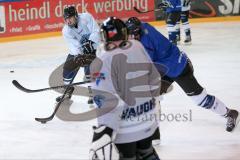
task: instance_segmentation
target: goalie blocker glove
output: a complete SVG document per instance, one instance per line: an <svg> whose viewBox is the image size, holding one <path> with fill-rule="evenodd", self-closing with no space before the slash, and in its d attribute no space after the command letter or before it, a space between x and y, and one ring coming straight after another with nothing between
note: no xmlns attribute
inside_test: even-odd
<svg viewBox="0 0 240 160"><path fill-rule="evenodd" d="M94 132L91 149L90 150L90 154L89 159L92 160L112 160L119 159L119 154L117 149L113 141L116 135L114 131L110 128L106 126L102 125L98 127L93 127Z"/></svg>

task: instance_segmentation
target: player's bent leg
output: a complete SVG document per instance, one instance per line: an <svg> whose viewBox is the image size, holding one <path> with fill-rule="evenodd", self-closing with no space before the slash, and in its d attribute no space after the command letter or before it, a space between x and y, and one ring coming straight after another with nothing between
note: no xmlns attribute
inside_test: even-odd
<svg viewBox="0 0 240 160"><path fill-rule="evenodd" d="M203 90L201 94L193 96L191 96L192 99L197 105L202 107L206 109L209 109L218 114L226 118L227 118L226 131L230 132L233 131L239 122L240 118L239 113L237 110L230 109L220 100L216 97L212 95L207 94L206 90Z"/></svg>
<svg viewBox="0 0 240 160"><path fill-rule="evenodd" d="M203 91L203 87L199 84L195 77L193 73L194 72L193 67L190 61L189 60L181 74L178 77L174 78L170 78L174 81L179 85L188 96L198 95L199 94Z"/></svg>
<svg viewBox="0 0 240 160"><path fill-rule="evenodd" d="M165 94L166 93L171 89L169 88L174 81L170 78L167 76L163 76L161 79L160 94L161 95Z"/></svg>
<svg viewBox="0 0 240 160"><path fill-rule="evenodd" d="M235 127L236 127L238 123L240 118L239 117L238 111L230 109L220 100L216 97L207 93L205 89L199 84L193 74L193 70L191 64L188 64L185 68L182 74L178 77L174 79L180 86L188 96L192 99L195 104L202 107L203 108L211 110L216 113L222 116L227 118L227 126L226 130L229 131L233 131Z"/></svg>
<svg viewBox="0 0 240 160"><path fill-rule="evenodd" d="M63 67L63 80L64 84L68 84L72 83L72 82L78 71L79 70L79 66L74 62L74 56L69 54L70 55L68 55ZM74 90L74 87L71 86L67 88L66 96L65 97L70 99ZM63 96L60 96L56 98L56 102L60 102L62 97Z"/></svg>

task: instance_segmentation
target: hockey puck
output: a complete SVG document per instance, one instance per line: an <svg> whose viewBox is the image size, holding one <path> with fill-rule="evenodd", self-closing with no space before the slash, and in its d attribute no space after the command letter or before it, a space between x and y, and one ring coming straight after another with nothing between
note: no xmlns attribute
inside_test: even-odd
<svg viewBox="0 0 240 160"><path fill-rule="evenodd" d="M14 70L11 70L10 73L14 73Z"/></svg>
<svg viewBox="0 0 240 160"><path fill-rule="evenodd" d="M46 124L46 121L41 121L42 124Z"/></svg>

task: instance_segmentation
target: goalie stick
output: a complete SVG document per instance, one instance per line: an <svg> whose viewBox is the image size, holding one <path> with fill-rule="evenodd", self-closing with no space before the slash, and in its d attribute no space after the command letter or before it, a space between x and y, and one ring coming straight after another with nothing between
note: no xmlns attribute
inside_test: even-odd
<svg viewBox="0 0 240 160"><path fill-rule="evenodd" d="M64 88L66 88L70 86L81 85L81 84L90 83L90 81L86 81L73 83L66 85L55 86L46 88L38 89L33 90L35 89L29 89L22 86L17 80L13 80L12 83L15 87L24 92L29 93L33 93L45 91L50 90Z"/></svg>

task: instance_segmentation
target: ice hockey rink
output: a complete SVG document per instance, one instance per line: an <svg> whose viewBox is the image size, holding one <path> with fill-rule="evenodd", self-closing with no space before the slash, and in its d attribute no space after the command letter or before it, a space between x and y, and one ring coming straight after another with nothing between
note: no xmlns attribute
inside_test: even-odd
<svg viewBox="0 0 240 160"><path fill-rule="evenodd" d="M81 160L88 159L88 153L91 142L92 132L92 126L95 122L94 120L85 122L65 122L60 120L56 117L47 124L41 124L33 119L36 117L44 117L48 116L52 113L54 106L56 97L61 95L54 91L49 91L29 94L21 91L14 87L11 82L14 78L25 86L34 89L48 87L49 76L53 70L63 63L68 52L66 44L61 36L50 38L4 43L0 43L0 68L1 90L0 95L1 99L0 104L0 159L4 160L13 159L37 159L41 160L54 159L77 159ZM168 119L162 120L160 125L161 131L161 143L156 149L161 159L190 160L236 160L240 159L240 126L232 134L225 131L225 119L209 111L194 105L178 86L174 85L173 91L165 95L161 103L162 113L168 116ZM216 96L232 108L240 110L240 22L216 22L214 23L198 23L192 24L192 37L193 41L192 45L188 45L180 44L180 48L191 58L195 70L195 74L199 81L207 90L211 94ZM74 103L72 107L72 112L80 112L88 107L86 103L86 97L73 96ZM172 116L177 114L184 115L188 118L184 120L173 120ZM166 31L165 27L158 27L159 30L166 35ZM81 80L82 76L82 70L76 80Z"/></svg>

